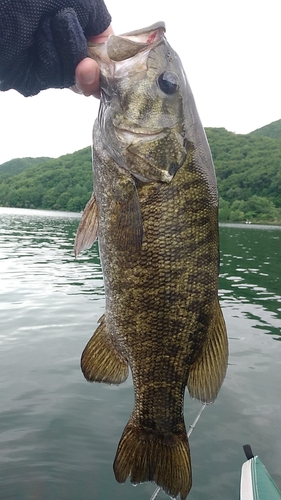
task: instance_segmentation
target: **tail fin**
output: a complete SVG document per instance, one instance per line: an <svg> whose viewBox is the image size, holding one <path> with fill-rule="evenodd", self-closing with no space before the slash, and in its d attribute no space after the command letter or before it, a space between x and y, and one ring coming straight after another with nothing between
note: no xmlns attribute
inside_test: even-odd
<svg viewBox="0 0 281 500"><path fill-rule="evenodd" d="M185 429L183 433L179 434L164 434L138 427L131 417L124 431L119 443L113 467L116 479L120 483L125 482L129 475L131 482L135 484L147 481L153 481L172 497L176 497L180 493L181 500L185 499L190 491L192 480L189 445Z"/></svg>

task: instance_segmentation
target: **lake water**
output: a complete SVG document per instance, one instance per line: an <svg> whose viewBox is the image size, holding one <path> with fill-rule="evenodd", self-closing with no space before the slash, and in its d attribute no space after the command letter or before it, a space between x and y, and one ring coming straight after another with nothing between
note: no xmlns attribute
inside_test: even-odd
<svg viewBox="0 0 281 500"><path fill-rule="evenodd" d="M123 486L115 481L112 466L118 442L133 406L133 392L131 378L119 387L86 383L80 371L80 355L104 309L103 279L96 245L75 261L73 253L73 242L79 219L77 214L47 212L0 208L0 500L149 500L156 486L148 483L133 487L128 480ZM226 379L216 402L206 408L190 439L193 471L193 487L188 500L238 500L240 472L244 457L242 445L249 443L267 467L277 484L281 487L281 341L281 227L234 225L221 226L221 263L220 298L227 324L230 349L229 366ZM192 423L201 405L186 394L185 417L187 426ZM157 498L168 498L163 492Z"/></svg>

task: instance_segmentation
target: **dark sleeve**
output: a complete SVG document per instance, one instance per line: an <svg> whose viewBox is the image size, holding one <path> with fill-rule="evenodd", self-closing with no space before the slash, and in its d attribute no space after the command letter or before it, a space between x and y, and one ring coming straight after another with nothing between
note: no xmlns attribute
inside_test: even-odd
<svg viewBox="0 0 281 500"><path fill-rule="evenodd" d="M86 37L93 36L100 34L109 26L111 19L103 0L0 0L0 90L15 89L25 96L35 95L41 90L49 88L63 88L73 86L76 65L87 55L87 44Z"/></svg>

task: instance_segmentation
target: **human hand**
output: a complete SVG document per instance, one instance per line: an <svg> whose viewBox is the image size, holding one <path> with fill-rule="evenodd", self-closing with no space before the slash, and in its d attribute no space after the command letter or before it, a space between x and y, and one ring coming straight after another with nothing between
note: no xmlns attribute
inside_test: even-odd
<svg viewBox="0 0 281 500"><path fill-rule="evenodd" d="M25 96L37 95L41 90L52 88L69 88L75 81L75 71L77 67L77 82L83 92L98 95L99 68L92 61L88 62L83 61L87 56L87 39L91 36L108 27L111 19L103 0L58 0L54 1L38 0L13 0L2 2L0 1L0 90L5 91L13 88ZM112 28L107 28L103 34L93 37L93 39L102 42L112 32ZM78 65L81 60L82 66Z"/></svg>
<svg viewBox="0 0 281 500"><path fill-rule="evenodd" d="M100 83L99 78L100 74L100 70L97 62L91 58L86 57L77 65L75 73L76 85L75 85L78 90L86 96L92 95L97 98L101 97L100 96ZM89 38L89 42L90 41L94 43L103 43L107 40L110 35L114 33L111 24L102 34Z"/></svg>

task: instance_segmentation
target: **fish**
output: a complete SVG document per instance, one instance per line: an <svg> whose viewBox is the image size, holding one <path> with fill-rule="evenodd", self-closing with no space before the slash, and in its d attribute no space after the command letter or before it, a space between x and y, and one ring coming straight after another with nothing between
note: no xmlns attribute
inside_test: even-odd
<svg viewBox="0 0 281 500"><path fill-rule="evenodd" d="M215 400L225 377L228 360L228 346L226 328L218 297L219 251L217 183L211 153L180 58L167 41L165 23L159 22L146 28L119 35L113 35L102 45L89 44L89 55L98 62L101 72L101 95L99 112L93 130L93 162L94 192L84 210L75 240L75 255L90 247L97 237L104 279L105 299L105 312L98 322L98 327L82 353L81 370L88 381L121 384L131 371L134 389L134 408L120 440L113 466L116 480L122 484L129 476L132 483L154 482L170 496L186 499L192 484L190 452L184 419L184 397L187 388L191 397L208 404Z"/></svg>

